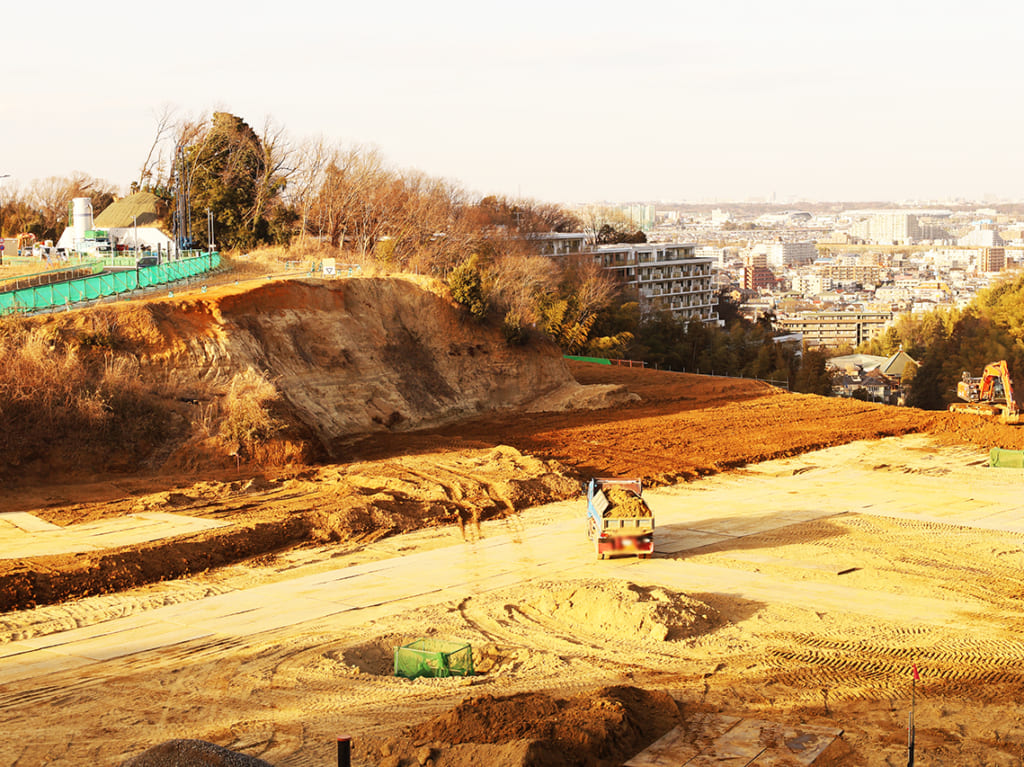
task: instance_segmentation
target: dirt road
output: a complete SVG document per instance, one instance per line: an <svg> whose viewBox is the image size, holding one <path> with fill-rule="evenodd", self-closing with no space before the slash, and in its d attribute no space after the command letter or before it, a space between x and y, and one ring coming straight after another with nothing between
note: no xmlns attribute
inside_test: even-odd
<svg viewBox="0 0 1024 767"><path fill-rule="evenodd" d="M484 523L480 539L471 525L464 540L457 527L421 531L379 541L346 556L331 546L293 550L259 564L241 565L199 578L5 616L0 700L9 745L2 749L1 765L113 763L172 737L202 738L279 764L330 764L336 735L355 736L358 764L381 764L385 751L412 755L417 741L405 728L444 713L467 697L545 692L563 696L617 683L670 692L689 709L845 729L840 750L830 752L833 764L902 764L911 664L919 666L918 764L1021 764L1024 724L1013 703L1024 689L1024 642L1019 641L1024 591L1024 505L1019 498L1020 471L988 469L978 448L945 448L925 436L835 447L649 493L658 522L658 556L597 562L583 538L579 499ZM479 677L411 682L390 676L393 647L424 635L472 642ZM118 602L130 616L96 622ZM443 747L432 758L444 765Z"/></svg>

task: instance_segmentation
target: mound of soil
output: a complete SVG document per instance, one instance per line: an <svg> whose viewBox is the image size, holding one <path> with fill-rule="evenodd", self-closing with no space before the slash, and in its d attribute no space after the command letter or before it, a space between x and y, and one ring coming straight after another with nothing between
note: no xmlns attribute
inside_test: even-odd
<svg viewBox="0 0 1024 767"><path fill-rule="evenodd" d="M704 603L679 593L656 587L644 587L624 581L610 580L540 583L520 600L515 592L502 593L501 599L506 602L514 601L515 608L529 618L554 625L570 634L590 636L604 643L620 641L671 641L702 635L724 622L715 609Z"/></svg>
<svg viewBox="0 0 1024 767"><path fill-rule="evenodd" d="M404 645L408 640L403 635L395 634L388 634L346 649L338 654L336 659L362 673L378 676L394 676L394 658L396 648Z"/></svg>
<svg viewBox="0 0 1024 767"><path fill-rule="evenodd" d="M187 739L175 739L158 745L123 763L121 767L272 767L269 763L257 758L229 750L206 741Z"/></svg>
<svg viewBox="0 0 1024 767"><path fill-rule="evenodd" d="M613 487L605 491L610 504L603 514L604 517L615 518L648 517L652 514L645 503L633 492L620 487Z"/></svg>
<svg viewBox="0 0 1024 767"><path fill-rule="evenodd" d="M567 699L558 699L542 693L524 693L505 697L485 696L465 700L445 714L410 729L408 735L416 742L428 741L440 744L442 753L446 746L462 744L500 744L527 743L521 764L525 767L553 767L557 765L587 767L622 764L681 721L681 707L670 695L627 686L615 686Z"/></svg>

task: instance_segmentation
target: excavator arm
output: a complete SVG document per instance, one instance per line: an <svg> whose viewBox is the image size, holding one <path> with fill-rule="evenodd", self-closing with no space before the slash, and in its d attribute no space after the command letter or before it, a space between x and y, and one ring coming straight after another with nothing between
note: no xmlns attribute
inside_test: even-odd
<svg viewBox="0 0 1024 767"><path fill-rule="evenodd" d="M987 365L983 372L980 390L980 398L992 402L1000 399L1004 400L1008 408L1012 408L1013 412L1017 410L1015 402L1013 388L1007 364L1005 360Z"/></svg>

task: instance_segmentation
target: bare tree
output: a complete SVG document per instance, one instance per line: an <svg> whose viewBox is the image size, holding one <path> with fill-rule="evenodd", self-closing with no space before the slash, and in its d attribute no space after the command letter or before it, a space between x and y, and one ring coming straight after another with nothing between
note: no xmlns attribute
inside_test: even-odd
<svg viewBox="0 0 1024 767"><path fill-rule="evenodd" d="M324 185L324 176L332 151L321 137L313 139L307 139L297 149L295 155L295 169L291 176L291 182L285 192L286 197L299 213L299 227L298 231L299 245L303 244L309 228L311 212L315 203L317 191Z"/></svg>
<svg viewBox="0 0 1024 767"><path fill-rule="evenodd" d="M256 187L253 203L248 215L248 223L250 230L254 231L257 221L268 216L270 202L275 199L288 182L295 169L291 167L295 152L290 140L282 126L275 124L269 117L265 120L260 142L263 154L259 176L256 180Z"/></svg>
<svg viewBox="0 0 1024 767"><path fill-rule="evenodd" d="M618 284L613 276L590 258L579 258L569 263L567 274L574 285L574 292L578 312L582 316L590 316L609 306L619 290Z"/></svg>
<svg viewBox="0 0 1024 767"><path fill-rule="evenodd" d="M95 210L99 212L115 198L116 190L109 182L91 177L81 172L76 172L70 176L64 177L54 176L34 181L30 187L27 198L29 202L38 212L41 218L41 231L37 233L42 237L57 239L63 230L63 226L67 224L68 206L74 198L89 197Z"/></svg>
<svg viewBox="0 0 1024 767"><path fill-rule="evenodd" d="M150 188L162 185L167 180L163 172L163 154L161 147L170 136L176 127L173 108L166 104L157 118L157 126L153 141L146 157L140 169L140 174L136 185L138 189Z"/></svg>
<svg viewBox="0 0 1024 767"><path fill-rule="evenodd" d="M369 249L383 232L383 226L387 220L386 206L389 193L395 190L388 187L395 177L385 166L382 156L377 149L356 146L345 149L336 148L329 153L319 190L311 206L311 226L333 246L344 247L348 239L355 243L361 255L365 256Z"/></svg>
<svg viewBox="0 0 1024 767"><path fill-rule="evenodd" d="M581 224L584 231L591 243L596 243L600 232L604 226L627 229L630 227L630 221L627 215L619 209L603 205L586 205L575 211L575 215Z"/></svg>

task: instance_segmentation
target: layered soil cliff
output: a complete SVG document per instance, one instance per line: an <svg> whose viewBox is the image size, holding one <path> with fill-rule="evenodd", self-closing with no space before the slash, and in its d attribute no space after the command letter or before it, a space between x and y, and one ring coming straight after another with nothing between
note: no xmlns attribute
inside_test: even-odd
<svg viewBox="0 0 1024 767"><path fill-rule="evenodd" d="M12 463L67 467L77 460L68 448L89 441L98 467L129 468L144 460L150 470L164 467L198 469L231 458L276 462L332 455L337 444L355 435L435 426L472 415L511 408L556 410L614 403L625 394L616 386L582 387L573 380L557 348L538 337L523 346L508 346L499 328L474 320L425 280L372 278L333 281L313 280L255 281L177 297L111 304L28 320L19 331L45 354L92 369L93 379L83 376L81 390L96 391L82 418L53 424L52 434L31 433L41 444ZM120 406L118 393L135 386L143 406ZM8 451L15 454L23 441L12 440ZM28 414L20 423L39 420ZM265 446L277 442L276 453Z"/></svg>

